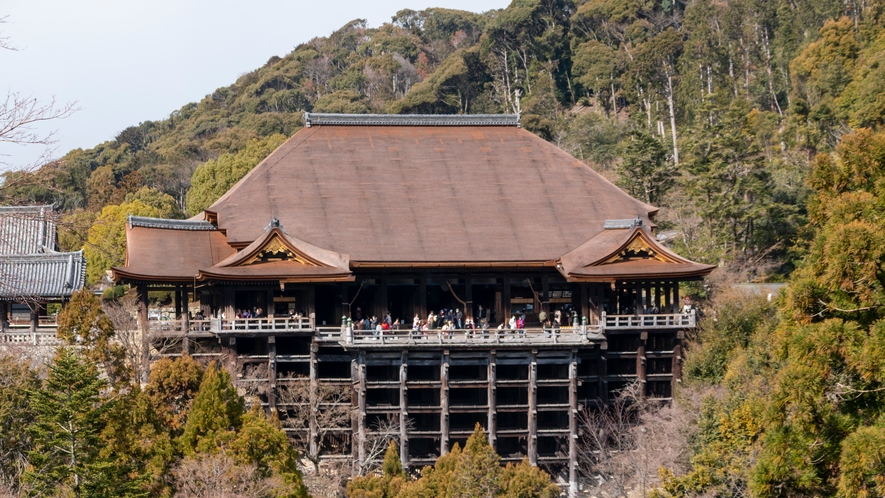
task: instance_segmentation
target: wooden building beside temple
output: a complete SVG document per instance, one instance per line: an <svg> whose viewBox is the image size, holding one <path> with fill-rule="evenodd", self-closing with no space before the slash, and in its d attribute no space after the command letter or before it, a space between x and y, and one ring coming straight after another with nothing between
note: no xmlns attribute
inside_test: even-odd
<svg viewBox="0 0 885 498"><path fill-rule="evenodd" d="M83 288L85 281L85 259L82 251L70 252L59 252L57 242L56 214L51 205L36 206L0 206L0 344L45 345L56 345L55 332L56 328L55 317L47 312L48 304L64 304L74 292Z"/></svg>
<svg viewBox="0 0 885 498"><path fill-rule="evenodd" d="M112 269L116 280L137 286L142 297L141 320L157 355L182 354L216 356L244 376L255 365L266 365L262 403L286 411L276 393L285 383L339 384L352 391L353 421L334 430L319 430L314 419L303 430L313 435L311 449L364 461L366 439L380 420L399 420L403 465L426 465L466 439L480 422L505 462L522 460L564 470L576 485L576 414L581 405L605 403L623 386L639 380L647 397L669 398L679 377L683 332L695 326L694 312L682 310L679 282L704 278L714 267L689 261L661 245L655 237L655 208L632 198L578 159L519 127L517 115L343 115L307 113L304 126L205 211L188 221L129 217L125 266ZM453 308L489 323L488 331L411 331L413 318ZM178 319L166 322L148 320L147 290L174 291ZM358 314L385 318L389 312L403 327L378 334L353 329ZM561 328L554 333L542 330L538 315L558 316ZM499 324L524 315L525 332L498 330ZM188 303L199 303L200 315L187 316ZM242 309L253 312L253 318L238 318Z"/></svg>

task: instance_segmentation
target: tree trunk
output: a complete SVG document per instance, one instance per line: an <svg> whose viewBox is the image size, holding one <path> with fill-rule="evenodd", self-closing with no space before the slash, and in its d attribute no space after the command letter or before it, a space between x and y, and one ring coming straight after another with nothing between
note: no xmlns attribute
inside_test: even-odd
<svg viewBox="0 0 885 498"><path fill-rule="evenodd" d="M678 167L679 165L679 158L677 142L677 136L675 118L673 89L672 76L672 72L668 71L667 74L667 101L668 105L673 145L673 151L674 165Z"/></svg>

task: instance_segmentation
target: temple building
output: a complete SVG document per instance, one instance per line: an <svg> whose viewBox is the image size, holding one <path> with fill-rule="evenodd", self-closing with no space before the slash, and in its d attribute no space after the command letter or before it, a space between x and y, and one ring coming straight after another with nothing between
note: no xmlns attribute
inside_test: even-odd
<svg viewBox="0 0 885 498"><path fill-rule="evenodd" d="M0 333L0 344L55 345L56 316L47 312L50 305L62 305L71 297L72 293L83 288L85 280L85 259L82 251L72 252L58 252L56 214L50 204L41 206L0 207Z"/></svg>
<svg viewBox="0 0 885 498"><path fill-rule="evenodd" d="M112 269L116 280L137 286L141 297L140 320L156 356L181 354L214 357L266 389L259 390L263 404L284 411L290 408L278 395L286 384L339 385L350 391L354 417L336 428L322 427L318 417L302 428L314 451L360 463L371 457L365 443L384 420L397 422L404 466L427 465L468 437L479 422L504 461L522 460L560 470L575 484L577 410L606 402L628 383L640 382L645 396L667 399L680 379L681 345L685 331L695 326L695 312L684 308L679 283L704 278L714 267L689 261L660 244L655 235L655 208L629 196L584 163L520 127L515 115L351 115L306 113L305 126L202 213L188 221L129 217L125 266ZM147 290L174 292L177 318L169 321L148 320ZM451 311L454 324L452 331L412 324ZM374 316L380 325L390 315L391 328L378 331L361 327ZM510 330L510 321L525 321L524 329ZM468 316L479 330L466 330Z"/></svg>

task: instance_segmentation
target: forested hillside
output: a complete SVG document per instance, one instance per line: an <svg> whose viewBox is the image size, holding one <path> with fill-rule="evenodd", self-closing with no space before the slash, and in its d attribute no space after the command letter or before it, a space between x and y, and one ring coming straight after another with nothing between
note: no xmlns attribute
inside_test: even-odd
<svg viewBox="0 0 885 498"><path fill-rule="evenodd" d="M520 113L522 126L588 163L640 199L660 206L659 231L681 255L723 267L701 292L704 320L685 357L685 381L666 417L652 418L668 438L659 448L678 447L682 455L660 469L659 479L641 474L656 496L823 496L862 497L885 496L885 226L885 60L885 0L516 0L506 9L482 13L437 9L399 11L388 24L374 28L357 19L328 36L311 40L159 121L145 121L88 150L74 150L36 172L7 173L0 204L53 202L63 210L60 239L64 249L86 248L91 282L122 261L126 215L181 217L197 215L302 125L302 111L364 113ZM169 363L143 388L125 385L113 403L99 404L99 394L114 367L106 355L77 360L63 351L44 380L17 363L0 364L15 381L0 416L4 427L28 427L28 449L38 460L59 436L52 418L72 375L83 380L83 420L101 420L111 448L86 454L92 463L125 469L99 484L124 486L133 475L140 479L139 493L169 493L188 482L187 472L216 452L221 436L239 449L227 456L257 473L252 484L274 478L291 496L304 493L288 452L270 464L260 457L261 443L280 436L275 422L237 406L222 431L203 425L212 400L229 391L231 381L214 370ZM479 435L467 456L444 459L422 482L407 483L394 465L376 479L354 480L349 490L355 496L433 496L451 474L482 461L504 480L517 471L543 497L548 479L525 467L502 469L488 463ZM787 280L786 292L778 299L750 298L717 282ZM0 458L0 478L21 480L30 489L49 485L46 477L24 471L25 453ZM191 369L171 386L159 385L178 368ZM594 478L614 478L594 467ZM494 494L517 488L496 484ZM632 470L622 480L639 478Z"/></svg>
<svg viewBox="0 0 885 498"><path fill-rule="evenodd" d="M810 0L661 1L649 0L515 0L508 8L481 14L441 9L399 11L390 22L375 29L356 19L327 37L311 39L195 103L188 103L161 121L145 121L88 150L75 150L33 175L8 175L19 187L5 189L6 202L54 202L67 213L66 249L86 245L93 268L92 281L122 257L118 243L108 244L125 213L171 216L194 215L210 204L270 150L301 127L301 111L368 113L521 113L523 126L604 171L633 195L664 207L660 223L680 251L696 260L722 264L755 279L785 274L792 268L790 249L806 219L804 182L815 154L832 150L842 135L854 128L879 126L885 109L879 90L885 75L878 64L883 52L882 7L878 1Z"/></svg>

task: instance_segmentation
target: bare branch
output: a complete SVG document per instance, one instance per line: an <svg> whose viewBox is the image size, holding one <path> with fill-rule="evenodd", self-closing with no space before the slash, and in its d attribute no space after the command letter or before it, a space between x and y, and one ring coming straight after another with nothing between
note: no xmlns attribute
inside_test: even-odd
<svg viewBox="0 0 885 498"><path fill-rule="evenodd" d="M0 31L0 49L3 49L17 52L18 48L12 45L9 41L9 36L2 36L2 31ZM0 16L0 25L8 23L9 15Z"/></svg>
<svg viewBox="0 0 885 498"><path fill-rule="evenodd" d="M44 134L39 133L33 129L36 124L47 121L67 118L79 109L76 102L58 103L53 95L48 103L41 103L31 96L24 96L17 92L8 92L5 100L0 106L0 142L21 145L50 145L56 142L55 131Z"/></svg>

